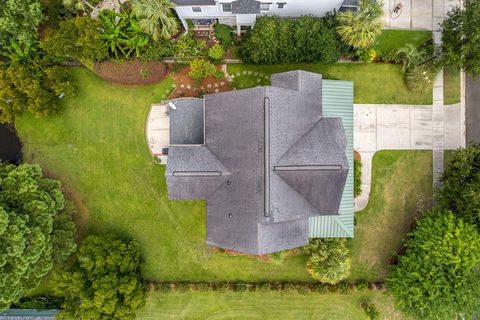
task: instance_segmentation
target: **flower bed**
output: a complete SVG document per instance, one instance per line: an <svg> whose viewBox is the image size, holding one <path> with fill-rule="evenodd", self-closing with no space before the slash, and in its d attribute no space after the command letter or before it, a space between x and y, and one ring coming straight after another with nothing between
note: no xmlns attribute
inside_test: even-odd
<svg viewBox="0 0 480 320"><path fill-rule="evenodd" d="M164 63L155 61L143 62L136 60L130 60L132 61L118 62L104 62L95 64L94 71L97 75L105 80L118 84L127 85L141 85L157 83L158 82L166 77L168 73L168 66Z"/></svg>

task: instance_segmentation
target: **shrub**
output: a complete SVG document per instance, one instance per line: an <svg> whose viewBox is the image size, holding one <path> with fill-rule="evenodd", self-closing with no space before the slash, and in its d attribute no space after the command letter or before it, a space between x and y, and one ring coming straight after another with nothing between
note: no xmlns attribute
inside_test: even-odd
<svg viewBox="0 0 480 320"><path fill-rule="evenodd" d="M374 61L377 55L375 49L371 48L366 48L368 49L357 49L355 53L357 53L356 54L362 62L370 63Z"/></svg>
<svg viewBox="0 0 480 320"><path fill-rule="evenodd" d="M43 177L40 167L36 165L24 164L17 166L0 162L0 295L0 311L7 308L14 302L39 285L40 281L49 273L53 266L63 263L76 248L74 237L74 226L71 216L74 209L70 204L66 206L59 181Z"/></svg>
<svg viewBox="0 0 480 320"><path fill-rule="evenodd" d="M234 43L233 38L231 27L227 25L217 23L217 24L214 25L214 28L215 36L225 50L231 47Z"/></svg>
<svg viewBox="0 0 480 320"><path fill-rule="evenodd" d="M375 305L371 302L367 300L365 302L364 300L361 304L362 309L363 309L368 317L369 320L379 320L380 318L380 314Z"/></svg>
<svg viewBox="0 0 480 320"><path fill-rule="evenodd" d="M223 60L225 54L224 50L221 45L217 44L216 44L209 48L208 53L209 58L214 61L219 61Z"/></svg>
<svg viewBox="0 0 480 320"><path fill-rule="evenodd" d="M329 27L326 18L317 18L309 16L300 17L296 20L271 16L263 16L257 20L255 27L252 32L248 35L241 48L240 53L243 60L247 62L272 64L281 63L305 62L332 63L337 61L340 55L340 46L334 30Z"/></svg>
<svg viewBox="0 0 480 320"><path fill-rule="evenodd" d="M175 44L175 55L178 57L188 57L204 55L205 54L206 44L205 40L195 40L189 32L188 34L184 34L180 36L178 40Z"/></svg>
<svg viewBox="0 0 480 320"><path fill-rule="evenodd" d="M56 291L65 297L65 302L60 313L56 316L60 319L92 319L133 320L135 316L135 311L145 303L145 295L140 266L141 262L140 251L136 241L124 241L117 239L93 236L89 236L81 244L75 264L67 271L59 273L55 276Z"/></svg>
<svg viewBox="0 0 480 320"><path fill-rule="evenodd" d="M429 64L424 64L424 65L413 67L408 69L405 73L405 81L408 89L414 92L421 92L430 91L432 88L435 75L435 69Z"/></svg>
<svg viewBox="0 0 480 320"><path fill-rule="evenodd" d="M409 238L406 243L406 254L400 257L398 264L393 266L386 281L387 287L392 294L397 307L417 319L454 319L461 314L463 318L471 318L472 313L478 305L478 298L480 294L480 235L473 224L466 223L461 219L457 218L450 212L444 209L434 209L419 220L414 231L409 234Z"/></svg>
<svg viewBox="0 0 480 320"><path fill-rule="evenodd" d="M442 185L437 191L436 198L439 205L452 211L456 216L461 218L465 221L471 223L476 224L480 231L480 144L474 144L466 148L457 150L453 153L451 161L442 178Z"/></svg>
<svg viewBox="0 0 480 320"><path fill-rule="evenodd" d="M47 310L56 309L60 309L64 302L64 298L60 297L38 296L33 296L29 297L24 297L19 300L19 302L12 305L12 308L24 309Z"/></svg>
<svg viewBox="0 0 480 320"><path fill-rule="evenodd" d="M225 73L221 70L217 70L214 74L214 76L216 80L220 80L224 78L225 77Z"/></svg>
<svg viewBox="0 0 480 320"><path fill-rule="evenodd" d="M361 193L361 181L362 169L362 165L361 160L354 160L354 197L356 197L360 195Z"/></svg>
<svg viewBox="0 0 480 320"><path fill-rule="evenodd" d="M150 41L150 43L142 49L141 58L144 61L158 61L162 60L162 58L166 57L170 57L175 55L175 47L173 41L161 39L157 41Z"/></svg>
<svg viewBox="0 0 480 320"><path fill-rule="evenodd" d="M309 245L306 248L308 254L309 254L307 262L307 270L313 278L323 283L331 284L335 284L342 280L346 279L350 274L351 264L350 251L347 245L347 239L343 238L317 238L311 240Z"/></svg>
<svg viewBox="0 0 480 320"><path fill-rule="evenodd" d="M210 62L206 60L202 59L195 59L191 61L190 66L189 76L197 82L201 82L203 79L210 75L214 75L217 71L216 67Z"/></svg>

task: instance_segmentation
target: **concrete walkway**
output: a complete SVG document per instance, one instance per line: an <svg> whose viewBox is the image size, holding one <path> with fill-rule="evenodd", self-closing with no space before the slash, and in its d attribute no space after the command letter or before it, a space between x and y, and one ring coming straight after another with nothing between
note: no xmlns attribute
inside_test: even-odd
<svg viewBox="0 0 480 320"><path fill-rule="evenodd" d="M371 104L355 104L354 109L354 148L360 153L362 164L362 194L355 199L355 211L362 210L367 205L371 187L371 181L372 159L375 152L382 150L433 150L440 143L446 149L455 149L462 146L463 141L461 112L460 103L441 107L442 128L441 137L435 133L434 129L439 129L438 119L434 117L434 107L430 105L393 105Z"/></svg>
<svg viewBox="0 0 480 320"><path fill-rule="evenodd" d="M384 28L391 29L419 29L434 30L436 26L431 24L434 17L444 17L449 10L461 4L461 0L383 0L384 4L384 11L383 22ZM403 5L402 9L397 13L394 12L394 7L400 3Z"/></svg>

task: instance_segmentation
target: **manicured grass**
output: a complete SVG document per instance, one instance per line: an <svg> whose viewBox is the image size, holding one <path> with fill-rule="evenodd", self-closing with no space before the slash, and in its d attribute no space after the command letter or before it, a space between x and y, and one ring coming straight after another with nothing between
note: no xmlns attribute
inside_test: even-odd
<svg viewBox="0 0 480 320"><path fill-rule="evenodd" d="M235 75L234 81L234 85L237 89L270 84L269 79L265 79L264 75L286 71L299 69L314 72L321 73L325 79L349 80L354 81L354 102L359 103L398 104L432 104L432 92L415 93L408 90L404 82L403 75L401 71L401 65L389 64L372 64L350 63L342 63L332 65L310 64L266 65L255 65L233 64L228 65L228 72ZM244 70L248 74L243 74Z"/></svg>
<svg viewBox="0 0 480 320"><path fill-rule="evenodd" d="M444 104L446 105L458 103L460 102L460 74L459 70L451 66L447 66L444 70Z"/></svg>
<svg viewBox="0 0 480 320"><path fill-rule="evenodd" d="M363 279L370 281L383 280L387 274L390 257L396 253L402 246L405 236L412 228L415 218L432 206L432 151L380 151L375 154L373 159L372 186L369 203L364 210L356 213L357 225L352 243L352 249L353 257L351 278L357 280Z"/></svg>
<svg viewBox="0 0 480 320"><path fill-rule="evenodd" d="M365 300L373 302L380 312L382 319L402 319L402 316L394 311L392 303L389 297L380 291L373 291L363 290L347 294L333 293L313 293L301 294L291 291L282 292L272 291L248 292L186 292L182 293L153 291L149 293L146 306L137 315L137 320L158 319L166 320L171 319L180 320L185 319L209 319L213 320L230 319L268 320L270 319L299 320L303 319L330 320L368 319L366 315L360 307L360 303Z"/></svg>
<svg viewBox="0 0 480 320"><path fill-rule="evenodd" d="M253 281L274 280L289 280L312 281L305 269L305 255L290 256L281 264L262 262L254 258L239 256L228 256L214 250L205 244L206 230L205 201L169 201L167 194L164 173L164 167L155 163L148 151L145 136L145 123L150 104L161 100L166 91L170 92L173 82L170 78L154 85L143 87L124 87L108 84L86 69L71 69L80 90L76 96L63 101L64 112L55 118L37 119L27 115L19 119L16 125L24 147L25 160L39 163L45 172L60 179L69 197L74 200L80 212L76 219L82 235L111 233L138 239L145 261L144 275L146 279L167 281L172 280L196 281L233 280Z"/></svg>
<svg viewBox="0 0 480 320"><path fill-rule="evenodd" d="M426 41L432 39L432 31L412 30L382 30L382 32L376 39L376 41L373 47L376 51L378 56L387 53L391 51L396 51L401 48L406 46L408 44L412 44L418 47Z"/></svg>

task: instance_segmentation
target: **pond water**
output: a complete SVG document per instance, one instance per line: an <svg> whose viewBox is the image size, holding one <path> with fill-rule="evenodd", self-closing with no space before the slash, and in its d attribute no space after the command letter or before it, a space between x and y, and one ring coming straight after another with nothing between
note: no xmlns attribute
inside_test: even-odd
<svg viewBox="0 0 480 320"><path fill-rule="evenodd" d="M7 125L0 123L0 160L15 163L19 163L22 158L21 142L17 135L13 126Z"/></svg>

